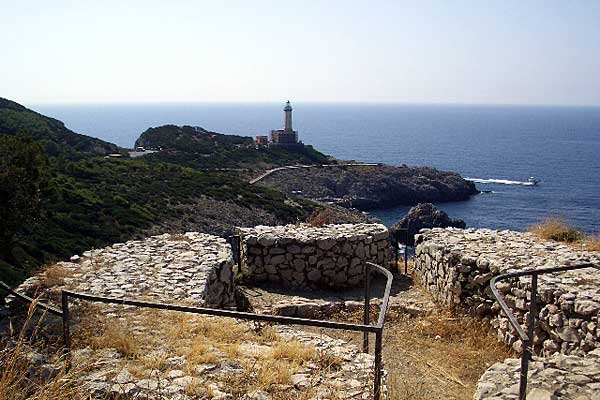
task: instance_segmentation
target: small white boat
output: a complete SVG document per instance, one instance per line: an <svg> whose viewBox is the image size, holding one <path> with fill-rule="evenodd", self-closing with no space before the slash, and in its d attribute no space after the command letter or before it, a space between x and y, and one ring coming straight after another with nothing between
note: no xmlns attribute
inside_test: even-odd
<svg viewBox="0 0 600 400"><path fill-rule="evenodd" d="M527 181L529 184L534 186L538 185L540 181L537 179L533 177L529 177Z"/></svg>

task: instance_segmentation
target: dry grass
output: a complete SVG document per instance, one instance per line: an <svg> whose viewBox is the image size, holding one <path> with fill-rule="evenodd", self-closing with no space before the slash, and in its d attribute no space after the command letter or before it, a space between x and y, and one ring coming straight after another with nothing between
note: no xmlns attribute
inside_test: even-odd
<svg viewBox="0 0 600 400"><path fill-rule="evenodd" d="M573 243L578 242L584 239L584 235L583 233L567 223L564 219L557 217L551 217L540 223L532 226L528 230L530 232L539 237L546 240L552 240L560 242Z"/></svg>
<svg viewBox="0 0 600 400"><path fill-rule="evenodd" d="M584 248L589 251L600 251L600 231L597 235L586 238L584 242Z"/></svg>
<svg viewBox="0 0 600 400"><path fill-rule="evenodd" d="M480 320L463 316L456 316L448 312L441 312L424 317L414 318L399 316L390 318L384 343L384 361L389 373L390 400L425 399L431 400L440 399L465 399L472 398L477 380L488 367L495 362L503 360L511 356L510 351L491 334L488 328L483 327Z"/></svg>
<svg viewBox="0 0 600 400"><path fill-rule="evenodd" d="M72 276L72 271L58 265L52 265L45 269L45 270L41 276L40 285L44 288L52 288L57 286L61 286L65 284L65 278Z"/></svg>
<svg viewBox="0 0 600 400"><path fill-rule="evenodd" d="M584 250L593 251L600 251L600 232L594 236L587 236L582 232L570 225L562 219L557 217L552 217L539 224L530 227L529 232L545 240L552 240L560 242L564 242L570 245Z"/></svg>
<svg viewBox="0 0 600 400"><path fill-rule="evenodd" d="M294 340L282 340L277 332L269 325L259 324L252 325L231 319L200 316L154 310L136 310L123 321L113 318L107 320L106 311L91 308L84 313L86 317L79 324L73 339L75 349L90 345L94 348L115 348L126 357L120 363L120 368L127 369L136 377L143 378L153 369L167 373L171 368L182 369L188 374L195 377L197 368L212 365L229 364L240 371L227 374L212 375L208 382L201 379L186 389L186 393L210 398L211 388L207 383L220 385L235 396L258 390L266 391L274 400L315 398L306 394L315 391L312 387L299 391L289 389L291 376L308 362L313 362L323 371L340 369L341 360ZM170 366L165 359L175 356L185 356L186 364L176 367Z"/></svg>
<svg viewBox="0 0 600 400"><path fill-rule="evenodd" d="M45 376L32 369L26 355L36 346L34 339L38 330L43 322L43 318L38 321L33 329L30 329L35 306L35 301L29 308L22 329L16 338L8 344L3 342L0 347L0 399L23 400L27 399L34 400L65 400L77 398L84 398L85 394L81 392L76 377L78 370L66 371L66 365L58 353L51 357L64 365L49 376Z"/></svg>
<svg viewBox="0 0 600 400"><path fill-rule="evenodd" d="M141 351L141 350L132 334L128 330L122 323L116 322L106 326L103 333L98 336L94 336L90 338L90 344L93 349L111 348L115 349L124 356L128 358L137 358Z"/></svg>
<svg viewBox="0 0 600 400"><path fill-rule="evenodd" d="M281 342L276 344L271 351L271 358L275 360L286 360L292 364L301 365L309 361L318 361L319 355L315 348L307 346L296 341L290 341L288 342Z"/></svg>

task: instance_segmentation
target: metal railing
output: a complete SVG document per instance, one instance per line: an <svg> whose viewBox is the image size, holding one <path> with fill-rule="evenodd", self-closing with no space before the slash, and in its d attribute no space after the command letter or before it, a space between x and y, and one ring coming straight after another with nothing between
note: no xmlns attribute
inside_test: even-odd
<svg viewBox="0 0 600 400"><path fill-rule="evenodd" d="M600 266L589 263L586 264L529 270L499 275L491 279L490 285L493 295L523 343L523 349L521 359L519 389L519 400L526 400L526 395L529 361L531 361L534 353L533 344L535 324L535 318L537 311L537 298L538 276L543 274L561 272L586 268L594 268L600 271ZM527 275L531 275L531 297L527 325L527 334L519 323L504 299L496 287L496 283L502 281Z"/></svg>
<svg viewBox="0 0 600 400"><path fill-rule="evenodd" d="M35 303L37 308L38 307L50 313L58 316L62 316L62 312L57 308L53 306L40 302L24 294L18 292L14 290L8 285L4 282L0 280L0 288L12 295L16 298L24 302L29 303Z"/></svg>
<svg viewBox="0 0 600 400"><path fill-rule="evenodd" d="M410 237L409 228L410 230L410 226L408 223L406 228L397 228L396 231L391 234L392 246L394 250L395 262L395 269L396 267L400 273L400 269L398 263L399 259L398 255L399 251L400 233L405 233L404 263L404 274L407 274L408 268L408 245Z"/></svg>
<svg viewBox="0 0 600 400"><path fill-rule="evenodd" d="M300 325L359 332L363 332L363 349L364 353L369 353L369 334L375 334L373 398L377 400L381 399L382 365L382 354L383 332L393 276L387 269L370 262L365 262L365 281L364 290L365 294L363 324L350 323L293 317L269 315L218 309L168 304L162 303L132 300L98 296L66 290L62 290L62 306L63 334L65 353L69 355L71 347L69 298L78 299L86 301L114 304L191 313L196 314L235 318L243 320L260 321L293 325ZM371 276L374 271L386 277L386 284L377 321L374 325L370 325Z"/></svg>

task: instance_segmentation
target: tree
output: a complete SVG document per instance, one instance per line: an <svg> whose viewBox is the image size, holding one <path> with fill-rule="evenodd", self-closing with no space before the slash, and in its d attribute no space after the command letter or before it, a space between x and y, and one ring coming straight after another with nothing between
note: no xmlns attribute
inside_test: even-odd
<svg viewBox="0 0 600 400"><path fill-rule="evenodd" d="M7 256L12 246L12 240L22 225L30 221L39 215L42 193L48 182L48 171L49 165L48 160L41 146L28 137L22 136L6 136L0 135L0 256Z"/></svg>

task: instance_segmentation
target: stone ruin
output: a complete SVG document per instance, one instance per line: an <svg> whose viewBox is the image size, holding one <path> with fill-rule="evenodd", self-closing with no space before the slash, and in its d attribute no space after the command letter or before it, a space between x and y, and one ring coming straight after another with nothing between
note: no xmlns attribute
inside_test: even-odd
<svg viewBox="0 0 600 400"><path fill-rule="evenodd" d="M514 351L521 352L523 345L492 295L489 284L492 277L505 273L534 268L545 268L586 263L600 264L599 254L582 251L554 242L542 241L528 233L474 229L435 228L430 230L424 230L415 238L416 250L414 276L438 303L479 316L496 330L498 339L513 347ZM538 311L534 341L534 352L540 356L531 364L527 398L551 400L561 398L588 400L600 399L600 367L598 362L600 354L600 329L597 324L600 314L600 271L584 269L552 274L538 276ZM475 396L475 400L492 399L514 399L518 398L519 360L509 359L491 367L480 379ZM531 294L531 277L526 276L498 283L497 287L521 325L526 326Z"/></svg>
<svg viewBox="0 0 600 400"><path fill-rule="evenodd" d="M77 256L73 257L71 262L59 262L58 266L70 271L68 281L69 287L76 291L94 295L121 298L150 298L154 301L183 301L214 308L235 308L235 287L231 249L224 239L212 235L194 232L189 232L182 235L165 234L140 240L114 244L108 247L84 252L81 257ZM44 279L44 275L35 275L26 280L18 289L25 293L31 293Z"/></svg>
<svg viewBox="0 0 600 400"><path fill-rule="evenodd" d="M305 224L280 226L259 226L251 228L238 228L236 233L240 236L241 250L241 272L244 278L251 282L270 282L296 288L333 287L350 287L359 285L363 281L365 262L369 261L386 267L390 259L390 246L389 233L386 227L380 224L344 224L315 227Z"/></svg>
<svg viewBox="0 0 600 400"><path fill-rule="evenodd" d="M57 303L62 288L91 295L220 308L236 308L235 269L230 245L222 238L195 232L189 232L182 235L166 234L87 251L68 262L61 262L52 267L61 269L62 281L49 284L46 272L27 279L16 291L31 295L45 289L44 298ZM361 281L365 261L384 263L388 260L388 231L383 225L360 224L310 228L305 226L261 227L245 231L242 244L255 243L244 249L261 249L260 258L270 266L263 269L267 277L276 276L283 284L358 285ZM73 349L74 364L91 359L97 360L95 369L81 376L82 387L96 398L119 396L135 398L154 398L158 392L162 398L184 400L190 398L186 394L195 386L240 373L240 365L226 360L190 368L185 357L169 353L167 348L157 348L152 352L167 360L166 371L150 369L135 373L128 372L130 360L113 349L93 349L87 348ZM340 368L329 371L310 363L304 369L293 372L288 390L300 392L309 386L323 397L333 389L344 398L370 399L372 395L374 357L361 352L357 346L322 334L314 334L283 325L272 327L284 341L296 341L314 347L319 354L326 354L340 362ZM96 314L100 320L129 322L137 333L153 329L150 321L138 308L97 304ZM61 367L51 355L31 352L36 361L35 368L51 373ZM245 342L240 345L240 356L254 358L256 351L269 351L268 346ZM72 301L73 331L77 331L77 320L85 315L91 317L81 301ZM231 398L226 387L210 383L215 398ZM235 321L251 331L257 327L251 321ZM269 398L268 393L260 392L244 398ZM19 303L9 297L7 301L12 308ZM315 270L321 274L315 280Z"/></svg>

